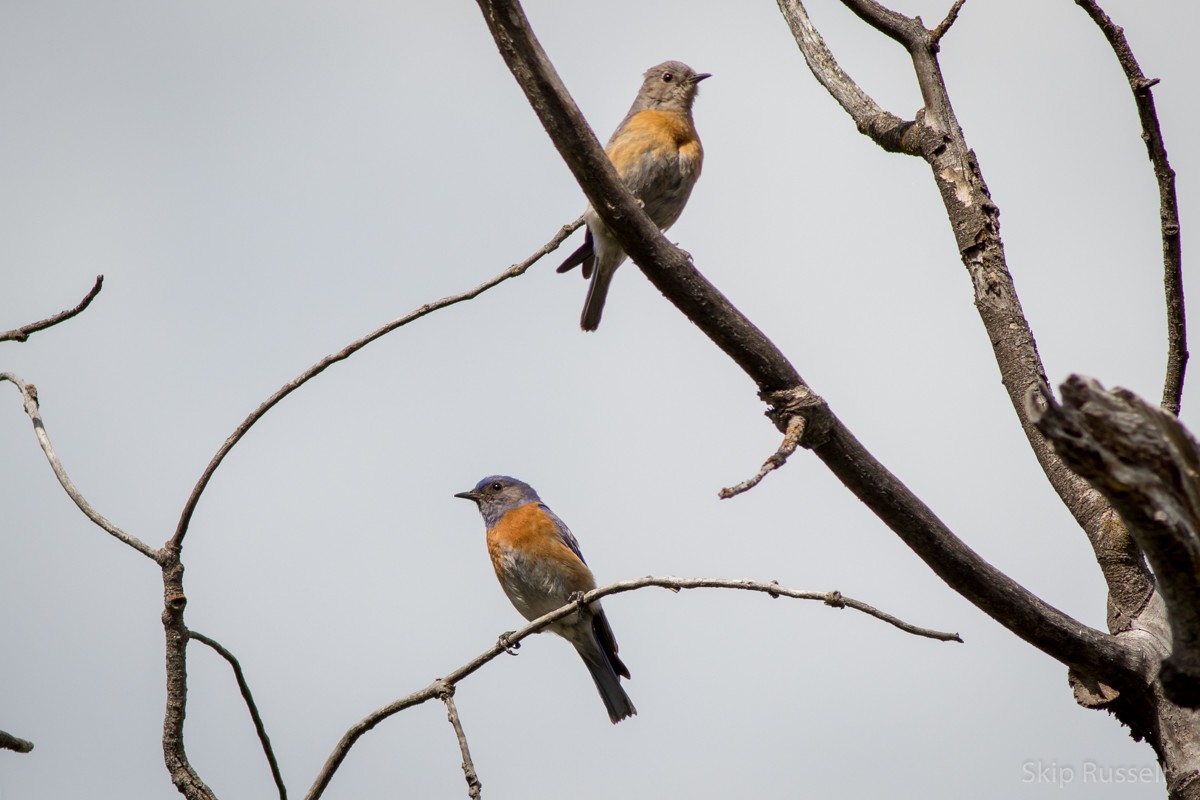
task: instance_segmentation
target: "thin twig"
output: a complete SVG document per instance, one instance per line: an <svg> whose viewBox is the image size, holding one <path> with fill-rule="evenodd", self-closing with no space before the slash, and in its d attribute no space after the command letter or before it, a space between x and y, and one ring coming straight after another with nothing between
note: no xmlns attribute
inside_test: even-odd
<svg viewBox="0 0 1200 800"><path fill-rule="evenodd" d="M5 749L14 751L20 753L28 753L34 749L34 743L14 736L4 731L0 731L0 749Z"/></svg>
<svg viewBox="0 0 1200 800"><path fill-rule="evenodd" d="M455 731L463 761L462 767L468 787L468 796L474 800L480 800L482 785L475 770L468 744L453 697L455 687L442 682L440 696L447 708L448 719Z"/></svg>
<svg viewBox="0 0 1200 800"><path fill-rule="evenodd" d="M522 275L538 260L555 249L584 223L582 215L573 222L563 226L549 241L523 261L513 265L499 274L470 290L423 305L406 315L392 321L346 346L341 350L322 359L279 389L247 416L222 445L206 467L187 500L170 543L171 547L180 547L200 498L216 470L230 451L245 435L253 425L281 400L332 365L349 357L369 344L389 333L432 312L473 298L509 279Z"/></svg>
<svg viewBox="0 0 1200 800"><path fill-rule="evenodd" d="M718 493L719 499L728 499L745 492L758 485L768 473L784 465L797 448L804 434L806 420L800 416L793 416L788 423L785 435L777 451L766 460L756 475L731 487L722 488Z"/></svg>
<svg viewBox="0 0 1200 800"><path fill-rule="evenodd" d="M160 561L160 553L137 538L126 533L113 524L91 506L75 486L65 471L47 434L40 413L36 386L26 383L16 375L6 372L0 372L0 382L7 381L14 384L23 395L25 411L32 421L37 438L56 476L68 495L82 512L97 525L119 540L156 562Z"/></svg>
<svg viewBox="0 0 1200 800"><path fill-rule="evenodd" d="M104 276L98 275L93 286L76 307L62 311L57 314L37 322L33 323L5 332L0 332L0 342L7 341L25 342L32 333L54 326L83 312L100 292L102 288Z"/></svg>
<svg viewBox="0 0 1200 800"><path fill-rule="evenodd" d="M443 696L447 686L452 687L529 636L539 632L555 622L574 613L582 607L607 596L650 587L664 588L677 592L683 589L714 588L761 592L774 598L783 597L819 601L836 608L849 607L887 623L907 633L941 641L963 642L957 633L941 632L912 625L860 601L845 597L838 591L821 592L792 589L773 582L709 578L646 577L610 584L588 592L516 630L505 634L485 652L425 687L373 712L350 728L338 743L318 774L305 800L316 800L323 794L334 774L359 738L389 717L406 709Z"/></svg>
<svg viewBox="0 0 1200 800"><path fill-rule="evenodd" d="M1179 414L1188 357L1184 300L1180 225L1174 172L1169 163L1151 87L1158 83L1158 79L1147 79L1132 52L1124 33L1093 0L1075 0L1101 30L1112 48L1130 84L1143 131L1143 136L1158 186L1160 199L1160 216L1167 318L1168 354L1161 407L1173 415Z"/></svg>
<svg viewBox="0 0 1200 800"><path fill-rule="evenodd" d="M935 27L931 33L932 42L936 46L949 30L956 20L966 0L956 0L944 20Z"/></svg>
<svg viewBox="0 0 1200 800"><path fill-rule="evenodd" d="M281 800L286 800L287 792L276 757L264 724L239 661L229 650L216 641L194 630L188 630L189 638L200 642L211 648L230 664L242 696L246 704L267 760Z"/></svg>

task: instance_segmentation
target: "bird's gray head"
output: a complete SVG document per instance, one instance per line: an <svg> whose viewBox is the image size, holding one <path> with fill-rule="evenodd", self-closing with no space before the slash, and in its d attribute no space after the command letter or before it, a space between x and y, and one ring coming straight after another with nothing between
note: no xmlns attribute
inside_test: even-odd
<svg viewBox="0 0 1200 800"><path fill-rule="evenodd" d="M500 475L494 475L481 479L472 490L455 494L455 497L471 500L476 503L488 527L492 527L506 512L533 502L540 502L540 498L532 487L525 483L511 477Z"/></svg>
<svg viewBox="0 0 1200 800"><path fill-rule="evenodd" d="M698 90L699 82L709 77L710 73L697 73L690 66L678 61L666 61L647 70L644 74L644 81L635 104L638 109L655 109L685 111L690 111Z"/></svg>

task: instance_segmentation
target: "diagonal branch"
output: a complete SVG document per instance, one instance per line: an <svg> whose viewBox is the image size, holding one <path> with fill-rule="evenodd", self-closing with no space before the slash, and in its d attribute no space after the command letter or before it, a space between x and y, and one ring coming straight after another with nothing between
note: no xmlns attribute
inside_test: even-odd
<svg viewBox="0 0 1200 800"><path fill-rule="evenodd" d="M1168 351L1167 366L1161 406L1175 416L1179 414L1188 354L1186 339L1180 224L1175 184L1175 173L1169 163L1151 89L1159 80L1146 78L1132 52L1123 32L1093 0L1075 0L1100 28L1115 53L1132 89L1148 153L1158 185L1167 319Z"/></svg>
<svg viewBox="0 0 1200 800"><path fill-rule="evenodd" d="M228 662L233 672L241 694L251 716L256 732L261 744L279 794L280 800L286 800L287 792L275 754L268 735L240 663L233 653L216 641L194 630L188 630L189 638L207 645Z"/></svg>
<svg viewBox="0 0 1200 800"><path fill-rule="evenodd" d="M516 631L505 634L485 652L422 689L373 712L350 728L343 736L320 771L306 796L306 800L317 800L324 792L335 773L359 738L390 716L433 699L442 699L460 682L500 655L510 651L523 640L595 601L607 596L650 587L664 588L677 592L683 589L718 588L759 592L774 598L783 597L820 601L834 608L848 607L874 617L908 633L937 640L963 642L957 633L946 633L914 626L860 601L845 597L838 591L826 592L804 591L781 586L777 583L726 579L685 578L645 576L641 578L606 585L583 594L559 608L536 619Z"/></svg>
<svg viewBox="0 0 1200 800"><path fill-rule="evenodd" d="M468 787L468 796L474 800L480 800L482 784L478 777L471 757L467 740L453 697L454 693L454 687L447 684L443 684L440 696L446 706L448 719L454 729L463 760L462 767Z"/></svg>
<svg viewBox="0 0 1200 800"><path fill-rule="evenodd" d="M389 333L435 311L473 298L509 279L522 275L540 258L556 249L568 237L583 224L582 215L573 222L563 226L548 242L523 261L510 267L501 273L468 291L425 304L409 314L392 321L346 346L341 350L322 359L278 390L246 417L222 445L206 467L186 502L169 546L180 549L199 500L216 470L231 450L268 411L284 398L332 365L346 359L369 344Z"/></svg>
<svg viewBox="0 0 1200 800"><path fill-rule="evenodd" d="M0 342L7 341L25 342L32 333L49 328L82 313L91 303L102 289L104 275L98 275L93 286L81 301L74 308L65 310L45 319L5 332L0 332Z"/></svg>
<svg viewBox="0 0 1200 800"><path fill-rule="evenodd" d="M913 127L905 136L915 144L918 154L929 163L964 264L974 284L976 308L990 340L1003 383L1023 431L1046 477L1088 538L1107 584L1114 621L1132 619L1145 604L1153 582L1139 554L1128 554L1131 544L1118 525L1113 526L1111 508L1101 495L1064 465L1029 418L1024 400L1029 390L1046 385L1045 372L1029 322L1024 315L1006 259L1000 235L1000 211L991 198L975 155L968 146L950 102L937 58L938 38L919 22L883 8L873 0L843 0L844 4L879 31L901 43L910 55L925 105ZM819 37L807 33L813 26L799 0L777 0L816 79L828 87L840 87L848 80ZM842 104L861 130L871 135L871 115L863 115L857 106ZM872 136L882 148L890 149L890 139Z"/></svg>
<svg viewBox="0 0 1200 800"><path fill-rule="evenodd" d="M36 436L51 467L63 488L74 503L94 523L114 537L156 562L160 561L160 552L114 525L90 505L70 479L61 463L45 429L40 413L37 390L33 384L27 384L15 374L0 371L0 382L8 381L14 384L23 395L25 411L32 421Z"/></svg>
<svg viewBox="0 0 1200 800"><path fill-rule="evenodd" d="M623 248L655 286L758 384L765 399L806 388L795 369L776 347L698 272L685 255L668 243L620 182L595 137L560 82L516 0L477 0L500 52L568 167ZM1145 665L1137 660L1133 651L1111 636L1091 629L1044 602L981 558L953 534L909 489L877 461L824 404L795 411L807 417L807 430L804 442L843 483L954 589L1020 637L1064 663L1104 678L1109 685L1140 683ZM768 412L781 430L789 414Z"/></svg>

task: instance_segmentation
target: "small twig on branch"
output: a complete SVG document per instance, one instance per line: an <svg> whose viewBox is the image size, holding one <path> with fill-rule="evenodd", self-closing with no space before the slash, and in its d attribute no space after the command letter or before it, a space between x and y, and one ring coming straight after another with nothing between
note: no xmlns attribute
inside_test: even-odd
<svg viewBox="0 0 1200 800"><path fill-rule="evenodd" d="M188 630L189 639L198 641L208 646L228 662L232 669L240 691L251 717L268 763L281 800L286 800L287 792L276 757L264 724L239 661L229 650L216 641L194 630Z"/></svg>
<svg viewBox="0 0 1200 800"><path fill-rule="evenodd" d="M807 420L799 416L793 416L789 422L782 442L776 452L769 457L754 476L731 487L722 488L717 495L722 499L728 499L745 492L758 485L768 473L784 465L797 448L803 436Z"/></svg>
<svg viewBox="0 0 1200 800"><path fill-rule="evenodd" d="M81 511L97 525L119 540L156 562L160 562L160 552L133 536L129 535L113 524L91 506L75 486L65 471L47 434L40 413L36 386L26 383L16 375L6 372L0 372L0 382L7 381L14 384L23 395L25 412L31 418L37 438L55 474L63 488Z"/></svg>
<svg viewBox="0 0 1200 800"><path fill-rule="evenodd" d="M25 342L32 333L43 330L58 324L83 312L101 291L103 283L104 275L98 275L93 286L76 307L62 311L57 314L37 322L33 323L5 332L0 332L0 342L7 341Z"/></svg>
<svg viewBox="0 0 1200 800"><path fill-rule="evenodd" d="M966 0L956 0L944 20L935 27L931 33L932 42L936 47L956 20Z"/></svg>
<svg viewBox="0 0 1200 800"><path fill-rule="evenodd" d="M1134 56L1122 29L1092 0L1075 0L1100 28L1114 52L1127 78L1133 93L1143 131L1143 136L1158 186L1160 199L1160 215L1167 317L1168 355L1161 406L1176 417L1179 413L1188 356L1186 339L1186 320L1184 303L1180 225L1174 171L1170 166L1151 88L1158 83L1158 79L1147 79Z"/></svg>
<svg viewBox="0 0 1200 800"><path fill-rule="evenodd" d="M180 547L200 498L216 470L230 451L245 435L254 424L281 400L332 365L349 357L369 344L395 330L435 311L473 298L509 279L522 275L538 260L555 249L584 223L583 215L563 227L544 245L523 261L513 265L499 274L470 290L423 305L410 313L392 321L346 346L341 350L322 359L279 389L250 414L243 421L225 441L206 467L186 502L170 544L174 547Z"/></svg>
<svg viewBox="0 0 1200 800"><path fill-rule="evenodd" d="M475 770L468 744L453 697L455 688L443 681L439 694L447 709L448 719L454 729L462 757L462 767L467 784L469 797L473 800L480 800L482 784Z"/></svg>
<svg viewBox="0 0 1200 800"><path fill-rule="evenodd" d="M34 749L34 744L28 741L14 736L4 731L0 731L0 749L5 749L14 751L20 753L28 753Z"/></svg>
<svg viewBox="0 0 1200 800"><path fill-rule="evenodd" d="M860 601L845 597L839 591L821 592L792 589L773 582L725 579L660 577L649 576L611 584L587 592L561 607L498 639L488 650L424 688L373 712L350 728L343 736L323 766L306 796L306 800L317 800L328 786L334 774L359 738L389 717L406 709L443 696L445 692L524 639L541 631L553 623L574 613L584 606L607 596L650 587L666 588L675 592L684 589L713 588L753 591L766 594L773 598L783 597L819 601L836 608L849 607L887 623L907 633L941 641L963 642L957 633L941 632L912 625Z"/></svg>

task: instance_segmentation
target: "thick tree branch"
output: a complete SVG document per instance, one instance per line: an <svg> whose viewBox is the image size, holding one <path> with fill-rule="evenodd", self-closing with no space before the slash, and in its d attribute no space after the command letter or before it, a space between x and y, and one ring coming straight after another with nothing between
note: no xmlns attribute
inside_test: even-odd
<svg viewBox="0 0 1200 800"><path fill-rule="evenodd" d="M103 275L98 275L93 286L77 306L71 309L65 310L48 318L5 332L0 332L0 342L7 341L25 342L32 333L49 328L73 317L83 312L101 291L104 279Z"/></svg>
<svg viewBox="0 0 1200 800"><path fill-rule="evenodd" d="M1169 163L1151 89L1159 80L1146 78L1132 52L1123 32L1093 0L1075 0L1100 28L1115 53L1131 87L1143 132L1143 136L1156 179L1160 198L1160 216L1167 318L1168 356L1161 406L1178 417L1188 357L1182 269L1181 235L1174 172Z"/></svg>
<svg viewBox="0 0 1200 800"><path fill-rule="evenodd" d="M184 736L184 723L187 707L187 664L186 653L189 634L182 616L187 603L182 584L184 568L179 559L179 550L167 544L163 549L164 609L162 615L165 638L167 692L162 737L165 763L173 783L188 800L215 800L215 796L191 765L187 757Z"/></svg>
<svg viewBox="0 0 1200 800"><path fill-rule="evenodd" d="M920 21L892 12L872 0L842 0L857 15L904 47L909 52L925 105L912 129L905 134L921 157L929 163L964 264L973 281L976 306L989 337L1003 383L1026 438L1049 481L1089 539L1115 607L1112 619L1126 619L1136 614L1149 597L1150 577L1141 558L1120 558L1130 541L1111 525L1111 509L1100 495L1064 465L1030 420L1023 401L1030 388L1046 385L1045 373L1031 328L1021 307L1000 239L999 208L993 203L974 153L969 149L953 110L937 59L938 36L924 28ZM800 0L777 0L816 79L836 94L851 91L842 87L849 80L818 37L807 32L813 28ZM872 135L870 125L875 115L864 115L860 106L842 103L860 130ZM894 149L889 138L872 136L882 148Z"/></svg>
<svg viewBox="0 0 1200 800"><path fill-rule="evenodd" d="M548 242L523 261L510 267L501 273L468 291L425 304L407 315L392 321L348 345L341 350L322 359L278 390L246 417L222 445L206 467L186 502L170 545L180 549L199 500L216 470L224 459L256 422L281 400L332 365L346 359L369 344L389 333L432 312L473 298L509 279L522 275L540 258L556 249L567 238L584 223L582 215L573 222L563 226Z"/></svg>
<svg viewBox="0 0 1200 800"><path fill-rule="evenodd" d="M1161 679L1166 698L1182 707L1200 707L1200 453L1194 440L1173 415L1150 406L1125 389L1106 391L1098 382L1072 375L1062 386L1062 405L1047 401L1037 423L1067 463L1109 499L1148 558L1167 608L1171 634L1171 655L1162 663Z"/></svg>
<svg viewBox="0 0 1200 800"><path fill-rule="evenodd" d="M558 150L593 205L629 255L661 292L749 374L767 398L806 388L793 367L776 347L695 270L690 261L664 238L620 182L595 137L566 92L532 32L517 0L477 0L498 48ZM811 448L848 488L904 540L947 583L1022 638L1064 663L1105 678L1111 684L1139 683L1144 677L1134 653L1115 639L1087 627L1040 600L970 550L934 514L864 448L824 404L804 410L808 429L802 445ZM1051 454L1065 475L1089 489ZM787 414L771 414L778 426Z"/></svg>
<svg viewBox="0 0 1200 800"><path fill-rule="evenodd" d="M207 645L228 662L233 672L241 694L249 712L277 788L280 800L286 800L287 792L275 754L243 670L239 661L229 650L216 641L194 630L188 630L189 638Z"/></svg>
<svg viewBox="0 0 1200 800"><path fill-rule="evenodd" d="M113 524L91 506L75 486L65 471L48 436L41 417L36 386L26 383L16 375L6 372L0 372L0 382L8 381L14 384L23 396L25 411L32 421L36 436L51 467L60 483L70 498L84 514L98 526L117 539L158 563L161 558L161 553L133 536L129 535Z"/></svg>
<svg viewBox="0 0 1200 800"><path fill-rule="evenodd" d="M590 603L608 596L649 587L665 588L675 592L685 589L718 588L759 592L775 598L782 597L820 601L834 608L851 608L888 623L907 633L937 640L963 642L957 633L946 633L914 626L860 601L845 597L839 592L818 592L793 589L771 582L724 579L660 577L649 576L616 583L594 589L517 630L503 635L485 652L422 689L373 712L350 728L343 736L320 771L306 796L306 800L317 800L328 786L333 776L359 738L390 716L433 699L441 699L460 682L500 655L511 651L523 640Z"/></svg>

